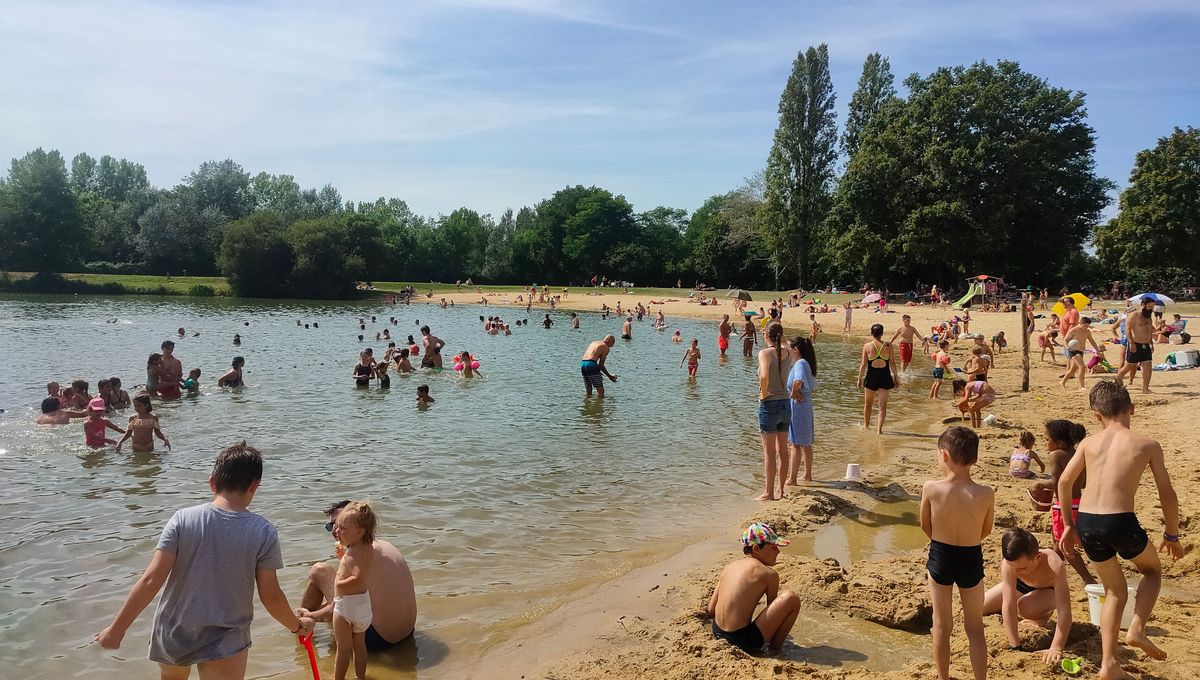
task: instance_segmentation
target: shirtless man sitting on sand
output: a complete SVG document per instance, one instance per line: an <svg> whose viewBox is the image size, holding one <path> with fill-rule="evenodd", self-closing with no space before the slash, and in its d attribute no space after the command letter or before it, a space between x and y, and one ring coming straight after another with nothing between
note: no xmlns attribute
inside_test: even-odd
<svg viewBox="0 0 1200 680"><path fill-rule="evenodd" d="M744 533L742 538L744 557L729 564L723 570L709 602L707 612L713 619L712 628L715 637L723 639L749 653L758 653L767 642L773 650L780 650L796 620L800 606L800 598L790 590L779 591L779 574L771 567L776 564L780 553L779 547L788 545L790 541L779 538L769 526L754 522ZM765 594L766 606L755 619L754 611Z"/></svg>
<svg viewBox="0 0 1200 680"><path fill-rule="evenodd" d="M604 398L605 393L602 375L606 376L613 382L617 382L617 375L609 373L605 366L605 362L611 348L615 343L616 338L610 334L602 340L592 342L582 356L580 365L582 377L585 384L586 396L590 398L594 387L600 398Z"/></svg>
<svg viewBox="0 0 1200 680"><path fill-rule="evenodd" d="M394 545L377 537L372 544L374 555L373 567L368 582L372 619L365 636L368 651L387 649L409 638L413 632L417 615L415 589L412 576L404 557ZM338 565L320 561L311 568L297 616L310 617L317 621L331 621L333 612L334 586ZM331 531L336 541L339 537L336 519L340 510L350 503L347 499L332 505L324 514L330 519L325 526L327 531ZM343 550L339 542L335 547L335 556L340 559Z"/></svg>

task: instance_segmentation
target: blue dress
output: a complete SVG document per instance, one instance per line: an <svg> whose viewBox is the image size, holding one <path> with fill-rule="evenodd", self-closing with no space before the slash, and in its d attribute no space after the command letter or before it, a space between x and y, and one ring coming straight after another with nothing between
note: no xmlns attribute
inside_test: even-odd
<svg viewBox="0 0 1200 680"><path fill-rule="evenodd" d="M791 421L789 431L789 442L794 445L813 446L814 428L814 415L811 394L816 385L816 379L807 360L799 359L793 366L788 376L786 384L790 395L793 383L800 380L802 384L801 390L804 396L803 401L789 400L791 411Z"/></svg>

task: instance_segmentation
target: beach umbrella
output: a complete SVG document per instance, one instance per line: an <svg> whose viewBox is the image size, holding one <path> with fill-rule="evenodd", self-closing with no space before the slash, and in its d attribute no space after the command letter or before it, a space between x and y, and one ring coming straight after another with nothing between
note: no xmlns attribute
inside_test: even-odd
<svg viewBox="0 0 1200 680"><path fill-rule="evenodd" d="M1072 299L1074 309L1081 310L1087 307L1090 303L1090 298L1081 293L1073 293L1064 297ZM1060 316L1066 314L1066 309L1060 300L1052 307L1051 311Z"/></svg>
<svg viewBox="0 0 1200 680"><path fill-rule="evenodd" d="M1157 293L1147 292L1132 297L1127 300L1136 305L1140 304L1145 299L1153 300L1156 304L1160 304L1164 305L1169 304L1174 304L1174 300L1164 295Z"/></svg>
<svg viewBox="0 0 1200 680"><path fill-rule="evenodd" d="M880 300L882 296L878 293L872 293L867 295L862 299L861 304L868 304L876 302Z"/></svg>
<svg viewBox="0 0 1200 680"><path fill-rule="evenodd" d="M730 298L734 298L745 301L752 301L752 297L747 291L740 289L735 289L730 291L727 297Z"/></svg>

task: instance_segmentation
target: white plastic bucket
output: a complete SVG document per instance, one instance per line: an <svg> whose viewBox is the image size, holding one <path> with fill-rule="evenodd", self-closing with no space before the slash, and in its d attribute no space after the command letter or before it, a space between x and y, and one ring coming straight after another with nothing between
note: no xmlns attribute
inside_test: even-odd
<svg viewBox="0 0 1200 680"><path fill-rule="evenodd" d="M853 463L849 463L846 468L845 479L851 481L861 481L861 469L859 464Z"/></svg>
<svg viewBox="0 0 1200 680"><path fill-rule="evenodd" d="M1085 589L1088 599L1089 611L1092 625L1101 626L1101 609L1105 599L1105 589L1103 585L1097 583L1085 585ZM1127 629L1131 622L1136 591L1136 587L1128 587L1128 598L1121 618L1120 629Z"/></svg>

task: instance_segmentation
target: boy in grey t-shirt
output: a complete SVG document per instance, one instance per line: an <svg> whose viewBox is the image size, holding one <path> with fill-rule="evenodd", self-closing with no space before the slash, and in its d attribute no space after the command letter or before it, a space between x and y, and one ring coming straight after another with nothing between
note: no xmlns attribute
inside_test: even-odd
<svg viewBox="0 0 1200 680"><path fill-rule="evenodd" d="M150 565L132 589L113 623L94 638L106 649L118 649L128 627L166 584L156 613L148 658L159 663L163 679L186 678L192 665L198 665L202 677L244 678L250 643L250 626L253 616L253 594L256 584L261 602L273 618L300 637L312 635L313 619L296 617L278 583L276 571L283 566L276 530L268 521L247 509L262 478L262 456L244 441L219 453L209 480L214 497L211 503L178 510L163 530Z"/></svg>

